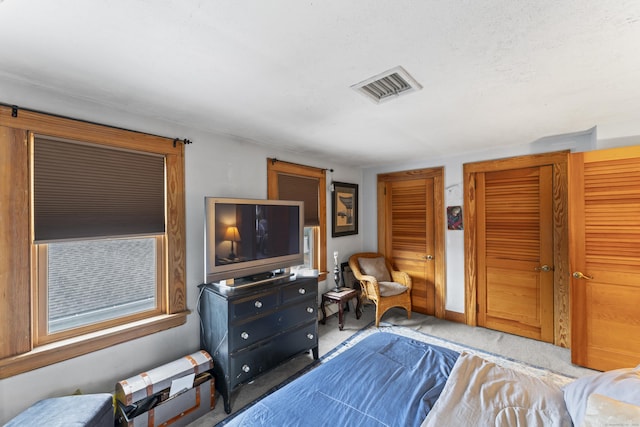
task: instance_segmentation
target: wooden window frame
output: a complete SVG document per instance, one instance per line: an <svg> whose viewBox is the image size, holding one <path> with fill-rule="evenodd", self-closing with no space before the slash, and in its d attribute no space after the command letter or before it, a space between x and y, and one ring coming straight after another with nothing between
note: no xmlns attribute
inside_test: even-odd
<svg viewBox="0 0 640 427"><path fill-rule="evenodd" d="M319 274L318 281L326 280L327 274L326 247L327 242L326 209L326 171L323 169L267 158L267 190L269 199L279 199L278 194L278 174L285 174L318 179L318 191L319 197L318 208L318 212L320 224L313 227L314 236L316 244L317 252L314 260L313 267L318 269Z"/></svg>
<svg viewBox="0 0 640 427"><path fill-rule="evenodd" d="M189 313L186 307L184 145L171 139L25 110L18 110L17 117L12 114L12 108L1 106L0 114L0 214L9 220L0 222L0 248L7 257L0 257L0 271L4 280L0 282L0 292L6 296L0 302L0 379L5 378L105 348L184 324ZM77 336L37 346L34 341L34 299L37 294L37 269L32 226L29 141L33 133L54 137L82 141L118 148L160 154L166 158L166 230L162 238L165 246L162 291L162 313Z"/></svg>

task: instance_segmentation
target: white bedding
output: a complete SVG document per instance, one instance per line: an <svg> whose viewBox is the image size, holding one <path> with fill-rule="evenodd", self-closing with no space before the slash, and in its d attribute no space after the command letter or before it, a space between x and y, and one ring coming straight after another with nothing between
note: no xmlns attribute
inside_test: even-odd
<svg viewBox="0 0 640 427"><path fill-rule="evenodd" d="M562 391L560 387L537 378L508 368L501 367L482 358L468 353L462 353L456 363L438 400L422 424L422 427L479 425L486 426L572 427L572 420L566 408Z"/></svg>
<svg viewBox="0 0 640 427"><path fill-rule="evenodd" d="M610 416L612 420L609 425L640 426L640 417L636 417L640 412L640 365L635 368L624 368L600 373L580 378L567 385L563 389L566 406L576 426L597 425L599 421L604 425L610 421L604 421ZM586 425L584 418L591 400L592 410L590 423ZM606 401L596 398L592 398L595 394L619 402L619 405L611 405L612 401ZM620 419L627 420L623 423ZM634 413L635 405L635 415L628 415Z"/></svg>
<svg viewBox="0 0 640 427"><path fill-rule="evenodd" d="M582 427L622 426L626 426L631 427L636 426L640 426L640 407L602 395L593 393L588 398L585 413L580 425ZM635 392L640 394L640 391Z"/></svg>

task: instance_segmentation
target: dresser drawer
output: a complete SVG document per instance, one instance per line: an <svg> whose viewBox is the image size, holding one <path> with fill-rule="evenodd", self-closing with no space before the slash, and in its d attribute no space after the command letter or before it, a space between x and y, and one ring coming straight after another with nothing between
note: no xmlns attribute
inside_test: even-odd
<svg viewBox="0 0 640 427"><path fill-rule="evenodd" d="M296 329L275 337L270 341L264 342L230 355L230 371L231 389L235 386L249 381L256 376L276 366L291 357L317 346L317 322L313 322L302 326Z"/></svg>
<svg viewBox="0 0 640 427"><path fill-rule="evenodd" d="M306 301L301 301L294 305L276 311L266 316L255 318L246 322L237 322L229 331L230 351L233 352L242 348L247 347L261 340L274 335L274 331L282 331L303 323L317 319L316 299L307 297Z"/></svg>
<svg viewBox="0 0 640 427"><path fill-rule="evenodd" d="M286 286L282 290L283 304L285 304L300 298L304 298L313 295L317 295L317 281L310 281L301 281L295 284Z"/></svg>
<svg viewBox="0 0 640 427"><path fill-rule="evenodd" d="M247 298L235 300L230 304L230 315L232 320L249 317L269 312L277 307L278 303L278 291L253 295Z"/></svg>
<svg viewBox="0 0 640 427"><path fill-rule="evenodd" d="M288 356L287 355L297 354L318 346L318 335L317 337L318 324L315 318L312 322L301 326L290 332L281 336L276 339L277 347L274 352L281 361Z"/></svg>
<svg viewBox="0 0 640 427"><path fill-rule="evenodd" d="M287 329L298 324L314 320L317 320L317 300L314 294L305 298L307 299L299 301L285 309L281 310L279 319L280 327L283 329Z"/></svg>

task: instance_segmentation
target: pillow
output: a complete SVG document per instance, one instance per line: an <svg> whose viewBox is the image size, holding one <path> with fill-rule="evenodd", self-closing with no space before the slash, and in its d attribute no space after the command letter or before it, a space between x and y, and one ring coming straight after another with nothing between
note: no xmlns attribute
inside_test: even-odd
<svg viewBox="0 0 640 427"><path fill-rule="evenodd" d="M391 282L383 281L378 283L379 287L380 295L386 297L398 295L408 290L406 286L396 282Z"/></svg>
<svg viewBox="0 0 640 427"><path fill-rule="evenodd" d="M494 364L478 356L463 352L455 364L440 396L422 424L421 427L452 426L509 426L572 427L571 418L565 407L561 387L536 377Z"/></svg>
<svg viewBox="0 0 640 427"><path fill-rule="evenodd" d="M573 382L567 385L563 388L565 403L575 425L580 426L582 422L586 409L588 397L594 393L599 394L634 405L640 405L640 367L633 368L627 368L614 370L601 373L580 378Z"/></svg>
<svg viewBox="0 0 640 427"><path fill-rule="evenodd" d="M392 280L387 269L384 257L377 257L375 258L358 258L358 262L361 270L363 274L375 277L378 282L384 281L388 282Z"/></svg>
<svg viewBox="0 0 640 427"><path fill-rule="evenodd" d="M607 425L612 426L616 425L623 426L627 426L638 425L640 418L640 406L633 405L616 400L603 395L593 393L589 396L586 407L586 411L583 420L582 427L598 427Z"/></svg>

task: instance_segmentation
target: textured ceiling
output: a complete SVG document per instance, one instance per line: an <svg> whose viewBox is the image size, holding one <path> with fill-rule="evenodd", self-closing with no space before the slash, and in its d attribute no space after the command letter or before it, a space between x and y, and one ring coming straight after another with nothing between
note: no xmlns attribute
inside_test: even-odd
<svg viewBox="0 0 640 427"><path fill-rule="evenodd" d="M361 165L405 161L530 142L545 136L580 131L597 126L600 139L640 135L640 1L610 0L412 0L313 0L234 0L222 1L174 0L0 0L0 102L62 114L73 105L73 116L81 119L84 108L99 107L140 115L314 155L340 156ZM377 105L349 87L395 66L402 66L423 86L423 90Z"/></svg>

